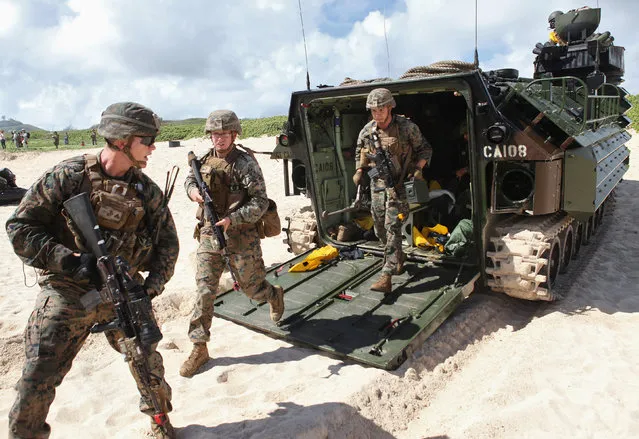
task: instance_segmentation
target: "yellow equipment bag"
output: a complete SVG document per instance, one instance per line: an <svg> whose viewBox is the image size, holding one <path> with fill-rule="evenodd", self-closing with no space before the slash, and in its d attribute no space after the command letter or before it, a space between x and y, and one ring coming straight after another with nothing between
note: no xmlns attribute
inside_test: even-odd
<svg viewBox="0 0 639 439"><path fill-rule="evenodd" d="M303 261L292 266L288 271L291 272L303 272L313 270L319 267L324 262L334 259L339 255L339 251L335 247L328 245L312 251Z"/></svg>
<svg viewBox="0 0 639 439"><path fill-rule="evenodd" d="M448 230L446 226L439 224L432 227L423 227L421 232L413 225L413 237L414 245L421 248L431 247L435 247L442 254L444 250L444 246L436 241L437 235L444 235L444 236L448 234Z"/></svg>
<svg viewBox="0 0 639 439"><path fill-rule="evenodd" d="M354 221L357 225L359 227L363 230L367 231L372 229L374 225L374 220L373 222L372 216L368 215L361 218L355 218Z"/></svg>

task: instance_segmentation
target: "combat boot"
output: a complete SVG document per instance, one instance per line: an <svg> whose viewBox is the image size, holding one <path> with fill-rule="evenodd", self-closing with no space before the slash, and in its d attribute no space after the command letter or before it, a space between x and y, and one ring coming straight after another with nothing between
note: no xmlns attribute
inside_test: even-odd
<svg viewBox="0 0 639 439"><path fill-rule="evenodd" d="M191 352L188 358L182 365L179 371L179 374L184 377L192 377L209 359L209 355L206 343L195 343Z"/></svg>
<svg viewBox="0 0 639 439"><path fill-rule="evenodd" d="M167 419L164 425L161 426L155 423L156 422L151 418L151 428L154 438L159 439L176 439L177 436L175 431L169 420Z"/></svg>
<svg viewBox="0 0 639 439"><path fill-rule="evenodd" d="M382 273L380 277L377 282L370 286L371 290L383 292L386 295L391 293L392 289L391 274L387 273Z"/></svg>
<svg viewBox="0 0 639 439"><path fill-rule="evenodd" d="M400 275L404 273L405 271L404 263L406 259L406 256L403 252L402 255L398 262L393 273L393 275Z"/></svg>
<svg viewBox="0 0 639 439"><path fill-rule="evenodd" d="M285 308L284 301L284 289L280 286L273 286L275 297L268 300L270 308L270 317L273 322L278 322L281 318L283 314Z"/></svg>

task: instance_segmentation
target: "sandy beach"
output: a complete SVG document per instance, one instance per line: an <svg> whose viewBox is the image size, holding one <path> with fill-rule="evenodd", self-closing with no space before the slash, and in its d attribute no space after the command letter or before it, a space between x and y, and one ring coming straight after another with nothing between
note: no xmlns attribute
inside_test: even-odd
<svg viewBox="0 0 639 439"><path fill-rule="evenodd" d="M188 200L182 186L188 170L187 151L202 155L209 147L208 139L192 139L173 149L159 142L146 171L163 189L167 171L175 164L181 168L170 206L180 237L180 253L175 274L153 306L165 336L159 347L174 396L171 418L180 438L415 438L639 438L639 345L635 331L639 328L639 230L635 224L639 206L639 135L630 140L631 167L616 192L614 211L608 210L602 228L559 282L566 298L554 303L530 303L491 293L473 293L458 309L399 369L389 372L335 359L315 350L296 346L215 317L209 349L212 357L204 371L189 379L178 376L178 368L190 351L187 330L195 289L193 260L197 242L192 238L196 205ZM108 344L103 334L91 335L59 389L48 416L53 438L151 438L148 419L137 411L138 394L125 362ZM0 438L7 436L7 416L15 397L14 386L20 375L24 354L23 331L39 290L34 269L23 265L9 244L4 225L16 206L0 206L2 263L0 269ZM17 176L18 186L27 187L55 162L80 154L76 151L29 152L0 153L0 167L9 167ZM267 182L268 196L277 202L281 219L310 204L304 196L284 197L281 162L260 154L259 161ZM281 236L261 241L267 267L290 258ZM272 151L275 138L242 139L240 143L258 151Z"/></svg>

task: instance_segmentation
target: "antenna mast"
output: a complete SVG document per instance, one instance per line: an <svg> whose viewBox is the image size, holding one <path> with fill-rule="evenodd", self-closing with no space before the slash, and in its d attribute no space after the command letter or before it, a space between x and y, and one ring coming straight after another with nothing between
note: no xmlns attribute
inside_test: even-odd
<svg viewBox="0 0 639 439"><path fill-rule="evenodd" d="M383 23L384 35L386 47L387 57L387 61L388 77L392 77L391 76L390 55L386 28L386 5L384 5L383 19Z"/></svg>
<svg viewBox="0 0 639 439"><path fill-rule="evenodd" d="M477 8L477 0L475 0L475 44L474 59L474 63L475 69L479 67L478 51L477 34L477 27L478 29L477 20L478 13Z"/></svg>
<svg viewBox="0 0 639 439"><path fill-rule="evenodd" d="M302 14L301 4L301 0L298 0L298 5L302 30L303 39L305 56L306 68L306 80L307 90L311 91L310 90L310 84L309 67L308 63L307 46L306 42L304 26Z"/></svg>

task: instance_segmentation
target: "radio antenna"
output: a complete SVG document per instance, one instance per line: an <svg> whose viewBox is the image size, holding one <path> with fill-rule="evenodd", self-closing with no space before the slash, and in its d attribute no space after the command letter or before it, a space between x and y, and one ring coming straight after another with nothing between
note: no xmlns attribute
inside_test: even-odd
<svg viewBox="0 0 639 439"><path fill-rule="evenodd" d="M478 26L477 21L478 12L477 7L477 0L475 0L475 42L474 61L474 65L476 69L479 67L478 50L477 30Z"/></svg>
<svg viewBox="0 0 639 439"><path fill-rule="evenodd" d="M301 0L298 0L298 5L300 17L302 31L304 47L306 67L306 80L307 90L311 91L310 90L310 82L309 69L307 49L303 19L302 12L301 4Z"/></svg>
<svg viewBox="0 0 639 439"><path fill-rule="evenodd" d="M388 77L391 77L391 73L390 56L388 41L387 37L386 24L386 5L384 5L383 20L383 26L385 42L387 55L387 61Z"/></svg>

